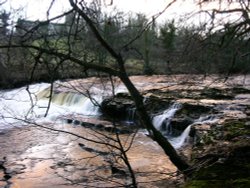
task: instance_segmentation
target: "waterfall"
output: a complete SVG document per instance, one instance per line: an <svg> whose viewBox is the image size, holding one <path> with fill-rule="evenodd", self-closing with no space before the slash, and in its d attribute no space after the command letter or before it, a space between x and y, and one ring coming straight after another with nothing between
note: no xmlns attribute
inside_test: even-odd
<svg viewBox="0 0 250 188"><path fill-rule="evenodd" d="M51 101L53 104L53 106L57 106L64 109L64 114L71 113L75 113L88 116L96 116L100 115L99 108L98 104L99 105L102 100L102 96L94 95L91 99L83 95L76 93L69 92L55 93L55 91L52 95ZM46 91L42 91L41 93L38 93L38 98L42 101L47 101L47 105L48 103L48 98L50 94L50 93ZM46 104L46 102L42 104ZM44 108L47 106L43 106ZM53 111L53 110L54 109L50 110Z"/></svg>
<svg viewBox="0 0 250 188"><path fill-rule="evenodd" d="M174 116L177 110L181 109L181 105L176 103L166 110L161 114L154 117L152 122L155 127L156 128L164 134L169 141L173 146L173 147L177 149L181 147L187 142L192 125L198 124L202 124L207 123L207 124L214 123L218 120L215 117L211 116L203 116L196 120L185 129L180 136L174 137L172 135L172 131L171 120Z"/></svg>
<svg viewBox="0 0 250 188"><path fill-rule="evenodd" d="M125 111L127 111L126 123L131 125L134 124L136 111L136 108L129 108Z"/></svg>
<svg viewBox="0 0 250 188"><path fill-rule="evenodd" d="M169 109L165 110L162 114L158 115L153 118L153 124L155 127L157 129L166 133L166 134L170 134L172 133L172 129L170 125L171 120L174 115L176 112L176 111L180 109L181 105L176 103L174 103Z"/></svg>
<svg viewBox="0 0 250 188"><path fill-rule="evenodd" d="M21 126L23 123L19 120L22 119L33 119L38 117L41 110L39 111L35 110L36 106L37 108L37 100L36 93L38 93L43 90L49 86L49 84L41 83L42 84L38 84L30 85L28 90L27 91L27 87L22 87L17 89L9 90L10 91L2 90L0 92L0 129L2 129L9 128L15 126Z"/></svg>
<svg viewBox="0 0 250 188"><path fill-rule="evenodd" d="M184 130L180 136L176 137L171 137L170 136L169 141L173 146L173 147L177 149L182 147L188 140L190 131L192 126L198 124L210 124L214 123L218 121L219 120L212 116L201 116L199 119L195 120L195 122L191 124Z"/></svg>
<svg viewBox="0 0 250 188"><path fill-rule="evenodd" d="M0 130L3 129L10 128L14 126L21 126L25 123L19 120L37 121L36 122L47 120L45 121L49 121L55 119L59 116L64 116L68 114L79 114L87 116L96 116L100 115L99 109L98 105L94 105L93 102L91 101L96 101L94 103L99 104L102 100L102 96L97 95L93 96L92 100L84 96L77 93L57 93L53 92L50 106L48 115L45 119L44 115L48 109L49 98L50 94L49 84L42 83L38 84L30 85L28 90L24 87L7 91L2 89L0 92Z"/></svg>
<svg viewBox="0 0 250 188"><path fill-rule="evenodd" d="M188 139L191 128L191 126L194 124L189 125L185 130L184 130L180 136L176 137L169 137L168 139L172 146L177 149L181 148L187 141Z"/></svg>
<svg viewBox="0 0 250 188"><path fill-rule="evenodd" d="M53 92L51 102L52 102L58 105L62 105L71 106L79 104L84 103L84 101L88 98L76 93L65 92L57 93ZM37 94L37 98L40 100L47 100L50 96L50 91L49 89L45 89Z"/></svg>
<svg viewBox="0 0 250 188"><path fill-rule="evenodd" d="M43 84L38 84L30 85L28 92L26 87L21 88L8 91L0 91L0 130L8 127L19 126L23 124L19 121L24 119L31 121L43 121L48 107L50 93L49 84ZM48 116L45 120L52 120L62 116L69 115L73 115L96 116L100 115L99 108L98 104L100 104L102 100L101 91L99 95L94 95L91 99L85 96L78 93L68 92L53 92L52 95ZM179 148L184 145L189 135L190 130L192 125L196 124L209 123L213 123L217 121L214 117L208 116L201 117L192 124L187 127L179 137L173 137L172 134L171 120L175 114L178 109L182 108L180 104L175 103L162 113L162 114L154 116L152 122L155 127L165 135L170 142L175 148ZM135 109L129 109L128 112L127 122L133 122L135 114Z"/></svg>

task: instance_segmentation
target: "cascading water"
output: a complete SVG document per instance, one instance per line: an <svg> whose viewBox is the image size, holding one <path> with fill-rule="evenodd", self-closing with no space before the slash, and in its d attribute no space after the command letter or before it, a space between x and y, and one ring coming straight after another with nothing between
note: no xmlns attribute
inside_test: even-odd
<svg viewBox="0 0 250 188"><path fill-rule="evenodd" d="M187 142L191 128L192 124L188 126L183 132L180 136L176 137L170 137L169 139L170 143L174 146L173 147L177 149L180 148Z"/></svg>
<svg viewBox="0 0 250 188"><path fill-rule="evenodd" d="M178 110L182 107L180 106L182 105L175 103L168 109L163 112L162 114L158 115L153 118L153 125L166 136L169 141L173 146L173 147L177 149L181 147L185 144L188 139L189 135L192 125L198 124L202 124L207 123L207 124L214 123L218 120L214 117L208 116L201 117L198 119L193 122L195 123L190 124L182 133L181 135L176 137L172 136L172 131L171 120L174 116L177 110Z"/></svg>
<svg viewBox="0 0 250 188"><path fill-rule="evenodd" d="M131 108L127 109L127 114L126 123L130 125L134 124L136 111L136 108Z"/></svg>
<svg viewBox="0 0 250 188"><path fill-rule="evenodd" d="M28 90L24 87L16 89L9 91L0 91L0 130L3 129L10 128L14 126L20 126L25 122L22 120L32 121L36 121L36 122L53 119L59 116L70 114L79 114L87 116L96 116L100 115L98 104L102 101L102 97L96 95L91 99L79 94L75 93L52 93L51 103L49 106L49 102L50 90L47 88L51 85L43 83L41 84L30 85ZM48 110L49 113L46 118L44 117Z"/></svg>
<svg viewBox="0 0 250 188"><path fill-rule="evenodd" d="M37 84L29 86L29 90L25 87L20 88L9 91L0 91L0 130L10 127L23 125L21 120L38 121L44 121L45 117L44 116L48 110L50 93L49 84L43 84ZM96 95L90 99L84 96L77 93L69 92L53 92L52 95L51 102L48 115L45 120L55 120L58 116L72 115L76 114L87 116L96 116L100 115L99 108L98 104L100 104L102 100L102 96ZM186 128L181 135L177 137L173 137L172 134L171 120L174 116L177 110L181 108L180 104L174 103L170 108L166 110L161 114L154 117L152 121L154 126L164 134L175 148L179 148L185 144L185 140L187 139L192 125L202 123L212 123L217 120L214 118L202 117L197 120ZM135 109L129 109L127 121L131 123L134 121Z"/></svg>
<svg viewBox="0 0 250 188"><path fill-rule="evenodd" d="M0 129L4 129L9 127L21 125L22 123L20 120L36 118L40 116L45 111L38 108L37 107L37 100L36 93L37 93L43 90L49 86L49 84L43 84L45 83L41 84L30 85L28 90L25 86L21 88L8 91L0 91L0 115L1 113L0 122Z"/></svg>
<svg viewBox="0 0 250 188"><path fill-rule="evenodd" d="M211 124L216 122L219 120L215 117L211 116L203 116L198 119L193 122L195 123L190 124L183 132L180 136L176 137L173 137L169 139L172 145L177 149L181 147L187 142L191 128L193 125L200 124Z"/></svg>
<svg viewBox="0 0 250 188"><path fill-rule="evenodd" d="M78 94L78 93L67 92L64 92L60 93L54 93L52 94L51 103L52 101L54 107L61 108L63 112L63 114L74 113L83 115L88 116L96 116L100 115L99 108L98 104L99 105L102 100L102 96L100 96L96 95L91 97L91 99L83 95ZM43 105L49 103L48 98L50 94L50 92L46 92L42 91L44 92L38 94L38 98L42 101L43 101ZM53 110L53 109L50 111L54 112L58 110L58 109ZM47 105L43 106L46 107L46 106Z"/></svg>
<svg viewBox="0 0 250 188"><path fill-rule="evenodd" d="M176 111L180 109L181 105L177 103L174 103L169 109L165 110L162 114L158 115L153 118L153 124L155 127L156 128L161 131L167 134L171 134L172 133L172 129L170 125L171 120L174 115L176 112Z"/></svg>

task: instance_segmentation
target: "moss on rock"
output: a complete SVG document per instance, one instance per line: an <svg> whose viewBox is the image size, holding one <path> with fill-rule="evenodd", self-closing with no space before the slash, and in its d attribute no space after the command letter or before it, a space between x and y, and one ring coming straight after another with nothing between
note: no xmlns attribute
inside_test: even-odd
<svg viewBox="0 0 250 188"><path fill-rule="evenodd" d="M241 137L239 136L244 137L244 136L246 137L250 137L250 127L245 120L241 121L233 121L229 122L224 125L224 129L225 139L228 140L232 140L236 138L237 137Z"/></svg>

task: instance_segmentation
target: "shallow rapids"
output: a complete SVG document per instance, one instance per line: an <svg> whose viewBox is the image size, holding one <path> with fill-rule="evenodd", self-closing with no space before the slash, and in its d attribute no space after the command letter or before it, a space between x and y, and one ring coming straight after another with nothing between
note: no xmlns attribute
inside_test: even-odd
<svg viewBox="0 0 250 188"><path fill-rule="evenodd" d="M1 115L0 124L0 130L22 125L26 122L34 122L38 123L47 122L57 122L62 123L59 118L70 116L86 116L93 119L98 118L101 114L99 106L103 99L104 96L96 94L90 98L81 93L65 91L60 92L56 91L52 91L49 84L41 83L43 84L35 84L28 87L24 87L5 92L1 91L1 98L0 111ZM154 117L152 122L156 128L162 132L174 147L178 149L184 145L188 139L191 125L186 128L181 135L174 137L172 135L172 131L171 120L177 111L181 108L181 104L175 103L167 109L161 114ZM131 113L129 113L128 122L131 123L134 117L134 109L131 109ZM120 88L116 91L122 90Z"/></svg>

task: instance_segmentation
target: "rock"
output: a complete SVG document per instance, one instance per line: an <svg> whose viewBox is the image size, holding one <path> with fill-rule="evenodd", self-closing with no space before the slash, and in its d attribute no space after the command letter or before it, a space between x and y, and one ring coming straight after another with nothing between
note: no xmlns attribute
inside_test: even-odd
<svg viewBox="0 0 250 188"><path fill-rule="evenodd" d="M250 90L246 88L240 87L233 87L232 90L233 93L236 94L250 94Z"/></svg>
<svg viewBox="0 0 250 188"><path fill-rule="evenodd" d="M81 126L85 127L86 128L90 128L94 126L95 124L87 122L81 122Z"/></svg>
<svg viewBox="0 0 250 188"><path fill-rule="evenodd" d="M242 145L244 146L239 146L233 149L233 150L229 155L227 162L229 163L237 161L237 163L249 163L250 165L250 145Z"/></svg>
<svg viewBox="0 0 250 188"><path fill-rule="evenodd" d="M172 129L182 132L191 124L193 123L193 120L191 118L187 117L179 117L181 118L174 117L171 121Z"/></svg>
<svg viewBox="0 0 250 188"><path fill-rule="evenodd" d="M104 130L108 132L115 132L115 128L113 127L104 127Z"/></svg>
<svg viewBox="0 0 250 188"><path fill-rule="evenodd" d="M86 127L84 128L89 128L94 129L100 131L104 131L112 133L125 134L129 134L133 132L132 130L124 129L123 127L115 128L117 127L108 126L101 124L97 124L86 122L81 122L81 126Z"/></svg>
<svg viewBox="0 0 250 188"><path fill-rule="evenodd" d="M176 116L177 117L184 117L184 116L188 117L192 119L197 119L201 117L201 116L206 114L206 115L211 113L215 113L215 111L212 106L205 105L199 104L195 104L185 103L183 104L181 109L177 111Z"/></svg>
<svg viewBox="0 0 250 188"><path fill-rule="evenodd" d="M70 124L74 121L71 119L66 119L66 121L69 125Z"/></svg>
<svg viewBox="0 0 250 188"><path fill-rule="evenodd" d="M204 89L201 93L201 96L205 98L218 99L233 99L234 97L234 96L231 91L225 90L226 89L222 90L217 88L208 88Z"/></svg>
<svg viewBox="0 0 250 188"><path fill-rule="evenodd" d="M103 100L101 107L102 112L110 117L120 120L125 120L132 116L131 115L131 111L136 114L132 115L134 119L131 121L136 121L137 119L134 101L132 100L130 95L126 93L119 93L112 97ZM147 94L144 98L144 104L149 114L156 114L165 110L170 106L171 101L164 98L160 96L158 96L151 94Z"/></svg>
<svg viewBox="0 0 250 188"><path fill-rule="evenodd" d="M105 127L104 125L100 124L96 124L95 127L96 129L101 130Z"/></svg>
<svg viewBox="0 0 250 188"><path fill-rule="evenodd" d="M4 169L4 165L3 167L5 161L0 161L0 169Z"/></svg>
<svg viewBox="0 0 250 188"><path fill-rule="evenodd" d="M75 120L73 121L74 125L80 125L82 123L78 120Z"/></svg>
<svg viewBox="0 0 250 188"><path fill-rule="evenodd" d="M100 151L96 149L92 148L89 147L84 144L80 143L77 144L82 148L80 149L82 149L88 152L93 153L104 156L110 155L110 152L106 152Z"/></svg>
<svg viewBox="0 0 250 188"><path fill-rule="evenodd" d="M193 175L193 178L188 181L186 187L211 187L212 184L214 188L215 187L249 187L250 183L249 176L250 178L250 147L249 142L248 144L240 145L236 147L232 148L232 145L225 147L225 145L217 146L213 147L212 151L204 152L198 155L199 165L205 162L205 166L203 168L199 167Z"/></svg>
<svg viewBox="0 0 250 188"><path fill-rule="evenodd" d="M8 174L5 174L4 177L5 180L9 180L12 176Z"/></svg>
<svg viewBox="0 0 250 188"><path fill-rule="evenodd" d="M135 107L135 106L133 101L129 95L124 93L119 93L113 97L107 98L102 101L101 106L102 113L116 119L126 119L127 115L128 117L128 113L129 109L131 109Z"/></svg>
<svg viewBox="0 0 250 188"><path fill-rule="evenodd" d="M9 186L7 182L6 181L2 181L0 178L0 187L3 188L7 188Z"/></svg>
<svg viewBox="0 0 250 188"><path fill-rule="evenodd" d="M249 121L239 120L233 120L226 122L224 125L224 131L223 129L224 135L224 139L228 140L228 141L237 139L237 137L248 137L250 134L250 128L246 123Z"/></svg>
<svg viewBox="0 0 250 188"><path fill-rule="evenodd" d="M164 97L159 95L155 95L151 93L147 93L149 94L145 95L144 100L144 104L147 110L150 114L156 114L165 110L168 109L172 102L170 101L172 100L167 99Z"/></svg>
<svg viewBox="0 0 250 188"><path fill-rule="evenodd" d="M113 175L118 176L124 176L122 177L126 176L126 172L125 171L118 168L112 165L111 166L111 171Z"/></svg>

